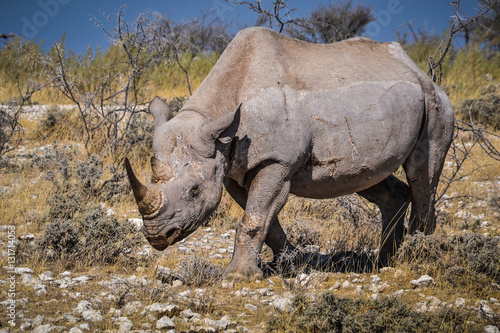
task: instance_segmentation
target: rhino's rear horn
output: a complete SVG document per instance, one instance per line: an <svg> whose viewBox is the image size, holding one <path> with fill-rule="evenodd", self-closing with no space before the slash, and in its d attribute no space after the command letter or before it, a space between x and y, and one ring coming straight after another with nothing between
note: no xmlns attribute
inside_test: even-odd
<svg viewBox="0 0 500 333"><path fill-rule="evenodd" d="M159 211L163 203L163 196L160 190L155 188L150 188L144 185L138 180L133 171L128 158L125 158L125 166L130 184L132 188L140 213L142 214L144 218L151 218L155 216Z"/></svg>

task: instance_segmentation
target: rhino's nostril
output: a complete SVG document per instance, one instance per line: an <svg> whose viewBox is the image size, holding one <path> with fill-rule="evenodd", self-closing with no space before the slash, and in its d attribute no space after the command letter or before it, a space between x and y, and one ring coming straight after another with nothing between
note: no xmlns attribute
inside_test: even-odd
<svg viewBox="0 0 500 333"><path fill-rule="evenodd" d="M172 229L168 231L166 235L167 240L169 238L175 233L176 229Z"/></svg>

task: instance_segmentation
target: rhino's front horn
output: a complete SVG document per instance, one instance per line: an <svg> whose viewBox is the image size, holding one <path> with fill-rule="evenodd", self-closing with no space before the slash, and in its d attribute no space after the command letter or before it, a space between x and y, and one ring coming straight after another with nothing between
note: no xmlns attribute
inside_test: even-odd
<svg viewBox="0 0 500 333"><path fill-rule="evenodd" d="M134 173L130 164L128 158L125 158L125 165L129 181L133 190L136 201L138 205L139 211L143 216L143 218L153 218L159 211L163 203L163 197L162 193L159 189L155 188L149 188L141 183L137 178Z"/></svg>

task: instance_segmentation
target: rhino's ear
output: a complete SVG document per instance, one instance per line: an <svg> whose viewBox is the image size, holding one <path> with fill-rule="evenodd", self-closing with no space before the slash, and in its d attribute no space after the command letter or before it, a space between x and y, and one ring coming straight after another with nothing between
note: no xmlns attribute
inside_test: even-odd
<svg viewBox="0 0 500 333"><path fill-rule="evenodd" d="M230 143L236 134L240 120L241 109L241 103L237 110L226 115L210 123L203 126L200 130L200 141L194 148L205 157L211 157L215 155L216 142L217 140L223 144L226 145Z"/></svg>
<svg viewBox="0 0 500 333"><path fill-rule="evenodd" d="M234 137L237 131L240 120L241 110L241 103L236 111L230 113L208 124L203 126L202 130L205 132L209 139L213 141L217 139L223 143L229 143Z"/></svg>
<svg viewBox="0 0 500 333"><path fill-rule="evenodd" d="M166 122L174 117L172 112L168 105L161 99L159 97L155 97L151 102L149 108L150 111L154 118L155 123L155 127L161 124Z"/></svg>

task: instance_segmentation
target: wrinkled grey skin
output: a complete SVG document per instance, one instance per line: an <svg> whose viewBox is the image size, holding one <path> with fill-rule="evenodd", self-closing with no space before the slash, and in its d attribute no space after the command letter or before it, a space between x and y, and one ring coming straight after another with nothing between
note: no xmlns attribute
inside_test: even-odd
<svg viewBox="0 0 500 333"><path fill-rule="evenodd" d="M389 256L401 241L405 229L403 221L406 209L412 202L409 233L419 230L429 234L435 230L434 202L436 189L446 154L452 139L454 117L449 98L409 58L397 43L381 43L359 38L327 45L315 45L289 38L265 28L249 28L238 33L202 84L173 120L168 109L158 98L149 106L155 118L153 180L147 191L159 199L145 211L143 233L155 249L161 250L191 234L218 206L224 184L229 193L245 211L236 233L234 255L225 272L227 278L254 278L260 276L259 254L265 242L277 256L283 249L293 249L276 218L290 193L307 198L328 198L357 193L378 205L382 213L383 230L381 244L381 256ZM407 173L408 186L392 175L401 165Z"/></svg>

